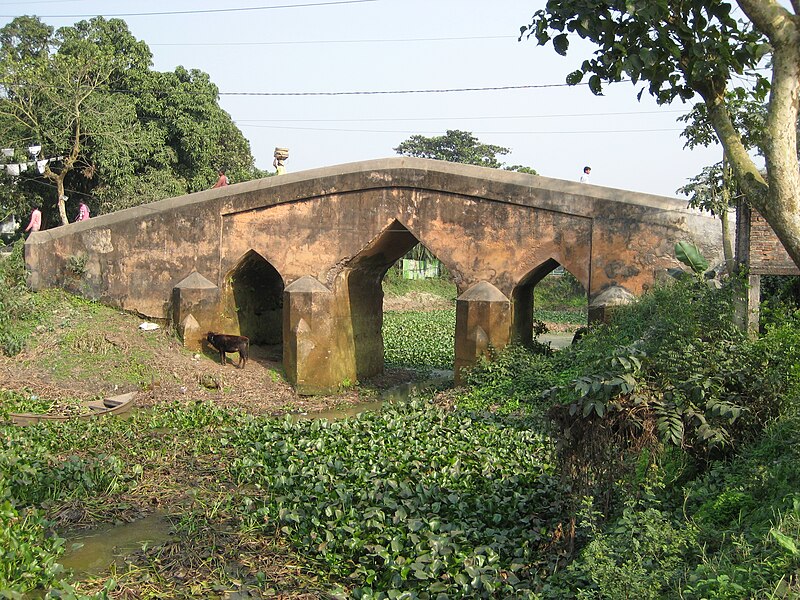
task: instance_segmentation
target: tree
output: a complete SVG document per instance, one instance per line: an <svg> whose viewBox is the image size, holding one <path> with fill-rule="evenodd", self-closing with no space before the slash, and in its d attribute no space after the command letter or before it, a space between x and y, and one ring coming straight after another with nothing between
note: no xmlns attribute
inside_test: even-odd
<svg viewBox="0 0 800 600"><path fill-rule="evenodd" d="M43 147L37 159L60 157L45 164L43 176L55 185L58 211L62 225L68 223L64 180L74 170L84 165L87 139L107 137L115 144L126 145L137 132L135 112L112 96L107 85L113 71L113 55L84 40L73 40L67 52L49 52L49 46L58 47L65 34L61 30L44 42L42 34L53 30L38 26L28 17L19 17L0 31L0 137L27 145L37 142ZM35 32L34 42L24 36L25 30Z"/></svg>
<svg viewBox="0 0 800 600"><path fill-rule="evenodd" d="M500 168L504 165L497 159L497 155L505 155L511 152L509 148L488 144L480 143L472 133L459 130L447 130L444 136L428 137L416 134L393 149L396 153L406 156L434 159L494 168ZM537 174L532 168L516 165L505 169Z"/></svg>
<svg viewBox="0 0 800 600"><path fill-rule="evenodd" d="M584 60L580 68L567 76L568 84L578 84L589 73L588 86L593 93L600 95L604 84L619 82L626 76L636 85L648 81L647 89L661 105L679 99L686 101L698 95L702 98L708 117L742 192L771 226L796 264L800 266L800 172L797 154L797 126L800 94L800 0L791 0L791 10L775 0L737 0L737 4L748 20L736 20L731 2L721 0L548 0L545 9L535 12L531 24L521 27L521 36L534 37L541 46L551 42L558 54L567 54L570 34L592 41L598 47L593 57ZM733 89L738 94L753 93L756 99L769 92L762 149L766 164L766 177L762 174L749 154L726 101L727 93ZM771 82L758 69L767 54L771 61ZM747 89L734 83L733 76L747 75L750 83Z"/></svg>
<svg viewBox="0 0 800 600"><path fill-rule="evenodd" d="M727 156L723 153L722 161L703 168L701 173L691 178L688 183L676 190L689 196L689 205L707 211L720 218L726 267L729 273L734 270L733 239L728 216L729 211L741 195ZM738 93L730 91L726 96L727 109L737 130L741 132L742 143L748 150L760 148L763 144L765 129L766 106L761 99L755 100L738 89ZM684 147L692 149L698 146L708 146L716 142L717 138L709 119L705 104L697 103L687 115L680 116L677 121L688 123L681 135L687 140Z"/></svg>
<svg viewBox="0 0 800 600"><path fill-rule="evenodd" d="M172 73L151 71L152 54L146 44L132 36L124 21L99 17L54 31L34 17L19 17L0 30L0 137L6 145L21 146L39 142L43 148L41 158L58 156L62 159L48 163L43 175L55 187L60 223L67 223L65 192L93 200L93 210L103 213L210 187L219 168L225 168L237 182L264 175L255 168L249 143L218 103L219 92L206 73L179 67ZM27 173L16 179L16 188L41 193L41 185ZM16 198L15 207L19 208L23 197L7 189L0 197Z"/></svg>

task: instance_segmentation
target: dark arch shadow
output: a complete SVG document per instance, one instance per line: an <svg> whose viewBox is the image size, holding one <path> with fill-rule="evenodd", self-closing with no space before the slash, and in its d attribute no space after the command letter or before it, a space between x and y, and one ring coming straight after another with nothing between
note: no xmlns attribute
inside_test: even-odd
<svg viewBox="0 0 800 600"><path fill-rule="evenodd" d="M531 346L533 342L534 289L544 278L563 265L551 257L540 265L536 267L523 277L512 292L513 317L512 334L512 341L527 346ZM588 293L585 285L581 283L585 293L588 301Z"/></svg>
<svg viewBox="0 0 800 600"><path fill-rule="evenodd" d="M283 314L283 300L284 282L279 272L257 252L249 250L227 276L231 286L240 334L248 337L253 345L275 345L282 344Z"/></svg>

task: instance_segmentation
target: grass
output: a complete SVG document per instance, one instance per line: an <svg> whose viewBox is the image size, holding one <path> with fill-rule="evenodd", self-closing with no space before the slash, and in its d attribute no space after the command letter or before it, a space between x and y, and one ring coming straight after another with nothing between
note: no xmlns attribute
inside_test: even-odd
<svg viewBox="0 0 800 600"><path fill-rule="evenodd" d="M418 292L430 294L454 301L457 296L457 289L455 285L452 281L445 279L421 279L415 280L403 279L398 276L391 270L383 280L383 289L386 294L398 296L402 296L412 292Z"/></svg>

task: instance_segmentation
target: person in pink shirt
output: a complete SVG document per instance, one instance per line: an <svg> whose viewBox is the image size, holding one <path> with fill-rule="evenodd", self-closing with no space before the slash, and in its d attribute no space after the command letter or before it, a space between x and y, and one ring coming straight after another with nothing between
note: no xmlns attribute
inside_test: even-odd
<svg viewBox="0 0 800 600"><path fill-rule="evenodd" d="M218 179L212 189L222 187L229 185L229 180L226 175L224 170L218 170Z"/></svg>
<svg viewBox="0 0 800 600"><path fill-rule="evenodd" d="M37 205L33 210L31 214L30 221L24 231L33 233L39 231L41 228L41 217L42 217L40 208Z"/></svg>
<svg viewBox="0 0 800 600"><path fill-rule="evenodd" d="M90 218L90 214L88 206L82 201L79 206L79 210L76 218L76 222L81 221L87 220Z"/></svg>

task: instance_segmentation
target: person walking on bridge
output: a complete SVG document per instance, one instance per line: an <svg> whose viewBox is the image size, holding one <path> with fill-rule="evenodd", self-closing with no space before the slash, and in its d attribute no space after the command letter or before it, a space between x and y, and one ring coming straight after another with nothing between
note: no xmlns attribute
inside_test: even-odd
<svg viewBox="0 0 800 600"><path fill-rule="evenodd" d="M39 231L41 228L41 222L42 216L40 208L37 206L35 206L31 214L29 223L24 231L33 233Z"/></svg>
<svg viewBox="0 0 800 600"><path fill-rule="evenodd" d="M79 205L79 210L77 216L75 220L76 222L81 221L88 220L90 217L90 212L88 207L82 200Z"/></svg>

